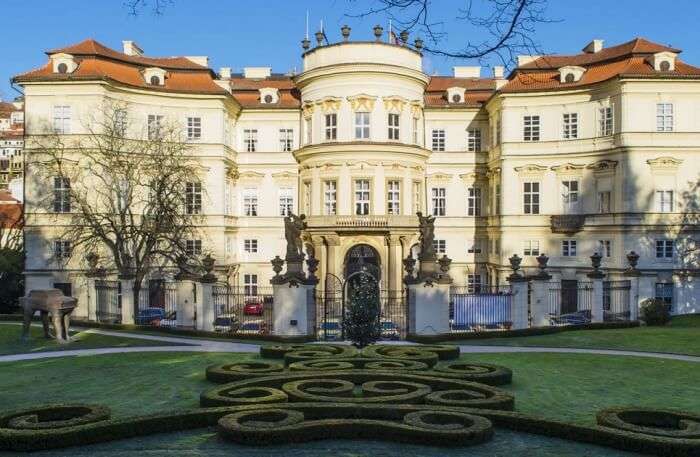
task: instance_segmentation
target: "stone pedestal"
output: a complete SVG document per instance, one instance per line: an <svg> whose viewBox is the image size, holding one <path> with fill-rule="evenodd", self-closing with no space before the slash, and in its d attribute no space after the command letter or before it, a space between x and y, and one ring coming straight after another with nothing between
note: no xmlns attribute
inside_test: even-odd
<svg viewBox="0 0 700 457"><path fill-rule="evenodd" d="M87 300L86 304L87 308L87 316L89 321L97 321L97 298L96 281L101 278L93 276L87 276L86 279L86 296Z"/></svg>
<svg viewBox="0 0 700 457"><path fill-rule="evenodd" d="M512 329L524 329L529 327L528 310L528 279L521 277L511 277L509 280L511 284L512 293L511 304L511 309Z"/></svg>
<svg viewBox="0 0 700 457"><path fill-rule="evenodd" d="M119 278L121 286L121 310L122 314L121 319L121 324L135 324L135 309L136 303L134 303L133 291L134 279L132 278Z"/></svg>
<svg viewBox="0 0 700 457"><path fill-rule="evenodd" d="M294 336L313 335L314 331L314 322L315 304L313 300L313 292L316 284L295 284L287 282L278 284L273 283L273 293L274 297L273 312L273 334L279 336Z"/></svg>
<svg viewBox="0 0 700 457"><path fill-rule="evenodd" d="M422 335L433 335L446 334L450 332L449 317L450 283L425 282L407 283L408 295L408 306L409 334Z"/></svg>
<svg viewBox="0 0 700 457"><path fill-rule="evenodd" d="M195 321L195 309L196 305L195 296L195 291L196 283L191 280L184 280L182 279L177 281L176 286L177 308L177 325L180 327L194 327Z"/></svg>
<svg viewBox="0 0 700 457"><path fill-rule="evenodd" d="M603 273L598 271L588 274L588 276L591 280L593 289L592 293L591 314L591 322L604 322L603 289L603 278L605 277Z"/></svg>
<svg viewBox="0 0 700 457"><path fill-rule="evenodd" d="M531 307L531 323L532 327L542 327L549 326L549 300L548 302L549 284L550 276L546 275L547 276L536 276L532 278Z"/></svg>

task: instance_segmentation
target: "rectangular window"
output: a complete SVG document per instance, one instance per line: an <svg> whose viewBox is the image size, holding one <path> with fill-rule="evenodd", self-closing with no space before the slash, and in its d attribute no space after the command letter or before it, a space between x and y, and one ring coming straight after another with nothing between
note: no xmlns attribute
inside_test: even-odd
<svg viewBox="0 0 700 457"><path fill-rule="evenodd" d="M414 214L418 212L422 211L422 186L420 181L413 181L413 200Z"/></svg>
<svg viewBox="0 0 700 457"><path fill-rule="evenodd" d="M400 181L396 180L391 180L387 182L387 214L396 215L400 215Z"/></svg>
<svg viewBox="0 0 700 457"><path fill-rule="evenodd" d="M577 254L577 240L562 240L562 256L567 257L575 257Z"/></svg>
<svg viewBox="0 0 700 457"><path fill-rule="evenodd" d="M673 206L674 192L669 190L658 190L655 192L656 198L656 206L658 212L673 212Z"/></svg>
<svg viewBox="0 0 700 457"><path fill-rule="evenodd" d="M599 136L608 136L613 134L613 110L611 106L599 108Z"/></svg>
<svg viewBox="0 0 700 457"><path fill-rule="evenodd" d="M53 202L53 211L56 213L69 213L71 210L70 185L70 181L68 178L58 177L54 177Z"/></svg>
<svg viewBox="0 0 700 457"><path fill-rule="evenodd" d="M324 215L335 215L337 212L337 181L324 181Z"/></svg>
<svg viewBox="0 0 700 457"><path fill-rule="evenodd" d="M524 214L540 214L540 182L524 182L523 185L523 192Z"/></svg>
<svg viewBox="0 0 700 457"><path fill-rule="evenodd" d="M477 187L468 187L467 204L467 210L468 216L481 216L481 189Z"/></svg>
<svg viewBox="0 0 700 457"><path fill-rule="evenodd" d="M53 126L55 134L71 134L71 107L64 105L58 105L53 107Z"/></svg>
<svg viewBox="0 0 700 457"><path fill-rule="evenodd" d="M565 214L573 214L577 213L579 200L579 181L573 180L569 181L562 181L562 206Z"/></svg>
<svg viewBox="0 0 700 457"><path fill-rule="evenodd" d="M202 210L202 186L200 182L185 182L186 214L190 215L201 214Z"/></svg>
<svg viewBox="0 0 700 457"><path fill-rule="evenodd" d="M388 140L399 141L399 137L400 115L395 113L388 113Z"/></svg>
<svg viewBox="0 0 700 457"><path fill-rule="evenodd" d="M198 256L202 254L202 241L198 239L196 240L186 240L185 250L187 255L191 257L194 256Z"/></svg>
<svg viewBox="0 0 700 457"><path fill-rule="evenodd" d="M467 252L471 254L481 254L482 252L482 240L480 239L476 239L472 241L470 245L468 245Z"/></svg>
<svg viewBox="0 0 700 457"><path fill-rule="evenodd" d="M355 112L355 139L370 139L370 112Z"/></svg>
<svg viewBox="0 0 700 457"><path fill-rule="evenodd" d="M674 244L674 240L656 240L656 259L673 259Z"/></svg>
<svg viewBox="0 0 700 457"><path fill-rule="evenodd" d="M258 133L257 129L244 129L244 148L246 152L256 152L257 150L258 137Z"/></svg>
<svg viewBox="0 0 700 457"><path fill-rule="evenodd" d="M468 141L467 148L468 152L481 152L482 137L480 129L469 129L467 133L467 137Z"/></svg>
<svg viewBox="0 0 700 457"><path fill-rule="evenodd" d="M523 116L523 141L540 141L540 115L531 115L529 116Z"/></svg>
<svg viewBox="0 0 700 457"><path fill-rule="evenodd" d="M538 240L528 240L523 242L523 255L526 256L535 256L535 257L540 255L540 246Z"/></svg>
<svg viewBox="0 0 700 457"><path fill-rule="evenodd" d="M612 241L610 240L599 240L598 243L598 252L602 257L607 258L611 258L612 256Z"/></svg>
<svg viewBox="0 0 700 457"><path fill-rule="evenodd" d="M664 132L673 131L673 104L669 103L658 103L656 116L657 122L657 131Z"/></svg>
<svg viewBox="0 0 700 457"><path fill-rule="evenodd" d="M244 193L243 203L244 209L244 216L253 217L258 216L258 202L257 189L250 188L245 190Z"/></svg>
<svg viewBox="0 0 700 457"><path fill-rule="evenodd" d="M279 133L280 149L283 152L288 152L292 151L293 147L293 129L279 129Z"/></svg>
<svg viewBox="0 0 700 457"><path fill-rule="evenodd" d="M415 144L419 144L419 119L413 116L412 121L413 142Z"/></svg>
<svg viewBox="0 0 700 457"><path fill-rule="evenodd" d="M445 151L445 129L432 129L432 150L437 152L441 152Z"/></svg>
<svg viewBox="0 0 700 457"><path fill-rule="evenodd" d="M279 198L279 206L280 216L288 216L292 214L293 210L293 197L291 188L281 188Z"/></svg>
<svg viewBox="0 0 700 457"><path fill-rule="evenodd" d="M563 113L563 126L562 133L563 139L574 139L578 138L578 113Z"/></svg>
<svg viewBox="0 0 700 457"><path fill-rule="evenodd" d="M611 191L604 191L602 192L598 192L598 212L602 214L606 214L611 212Z"/></svg>
<svg viewBox="0 0 700 457"><path fill-rule="evenodd" d="M325 114L325 141L332 141L337 140L337 114L335 113Z"/></svg>
<svg viewBox="0 0 700 457"><path fill-rule="evenodd" d="M655 283L655 298L660 300L668 307L669 311L672 310L673 303L673 299L674 285L671 283Z"/></svg>
<svg viewBox="0 0 700 457"><path fill-rule="evenodd" d="M244 296L258 296L258 274L244 274Z"/></svg>
<svg viewBox="0 0 700 457"><path fill-rule="evenodd" d="M370 181L365 179L355 180L355 215L368 215L370 212Z"/></svg>
<svg viewBox="0 0 700 457"><path fill-rule="evenodd" d="M433 246L436 253L437 254L446 254L446 240L442 239L434 239L433 242Z"/></svg>
<svg viewBox="0 0 700 457"><path fill-rule="evenodd" d="M446 212L446 188L442 187L438 188L431 188L432 198L432 212L433 216L445 216Z"/></svg>
<svg viewBox="0 0 700 457"><path fill-rule="evenodd" d="M258 251L258 240L256 239L245 239L244 242L244 251L247 253L257 253Z"/></svg>
<svg viewBox="0 0 700 457"><path fill-rule="evenodd" d="M482 286L482 280L480 274L467 274L467 293L480 293Z"/></svg>
<svg viewBox="0 0 700 457"><path fill-rule="evenodd" d="M164 116L160 115L155 115L149 114L147 117L147 132L148 138L150 141L161 139Z"/></svg>
<svg viewBox="0 0 700 457"><path fill-rule="evenodd" d="M54 258L57 260L62 260L70 258L71 254L71 245L70 241L60 240L54 240Z"/></svg>
<svg viewBox="0 0 700 457"><path fill-rule="evenodd" d="M201 139L201 117L187 117L187 140L197 140Z"/></svg>

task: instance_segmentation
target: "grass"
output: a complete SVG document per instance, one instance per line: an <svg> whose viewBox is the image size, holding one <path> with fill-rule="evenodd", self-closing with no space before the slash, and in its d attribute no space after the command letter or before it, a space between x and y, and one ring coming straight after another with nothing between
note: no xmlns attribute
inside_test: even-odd
<svg viewBox="0 0 700 457"><path fill-rule="evenodd" d="M667 326L659 327L638 327L621 329L583 330L567 331L555 334L520 337L508 337L477 340L449 341L450 344L513 346L569 347L574 348L607 349L670 353L700 356L700 315L675 316Z"/></svg>
<svg viewBox="0 0 700 457"><path fill-rule="evenodd" d="M102 335L85 331L77 332L70 332L73 340L70 344L59 344L53 339L44 338L42 326L30 326L30 340L25 342L21 340L22 325L10 323L0 323L0 355L4 355L52 351L100 348L107 347L163 346L177 345L173 343L126 337L121 337Z"/></svg>

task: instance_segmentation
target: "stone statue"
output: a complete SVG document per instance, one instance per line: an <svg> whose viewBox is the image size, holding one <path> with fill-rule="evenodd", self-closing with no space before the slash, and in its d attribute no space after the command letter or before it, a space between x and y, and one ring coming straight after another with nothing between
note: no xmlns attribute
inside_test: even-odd
<svg viewBox="0 0 700 457"><path fill-rule="evenodd" d="M285 238L287 243L286 256L286 260L303 258L303 243L301 238L301 234L304 229L306 229L307 225L305 221L305 215L298 216L293 214L291 214L284 219L285 225Z"/></svg>
<svg viewBox="0 0 700 457"><path fill-rule="evenodd" d="M433 240L434 240L434 226L435 216L423 216L421 212L416 212L419 220L420 242L421 249L419 259L435 259L435 252Z"/></svg>
<svg viewBox="0 0 700 457"><path fill-rule="evenodd" d="M77 305L77 300L72 297L66 297L59 289L47 289L43 290L31 290L26 297L21 297L19 300L23 310L24 317L22 339L27 340L29 336L29 329L32 317L36 311L40 311L45 337L50 339L49 330L49 315L50 315L54 330L55 337L58 343L66 343L70 341L69 329L70 325L70 315Z"/></svg>

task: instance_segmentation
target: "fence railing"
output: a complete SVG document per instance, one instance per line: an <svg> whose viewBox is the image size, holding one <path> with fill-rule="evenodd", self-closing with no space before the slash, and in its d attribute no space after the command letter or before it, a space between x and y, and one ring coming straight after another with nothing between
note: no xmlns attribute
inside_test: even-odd
<svg viewBox="0 0 700 457"><path fill-rule="evenodd" d="M550 283L548 291L548 308L550 325L554 326L587 324L591 322L593 303L594 298L592 282L578 282L574 281L570 283L562 282L554 282Z"/></svg>
<svg viewBox="0 0 700 457"><path fill-rule="evenodd" d="M273 333L273 311L274 299L272 287L235 287L224 285L214 285L213 290L214 314L214 331L234 335L268 335Z"/></svg>
<svg viewBox="0 0 700 457"><path fill-rule="evenodd" d="M174 282L156 280L147 282L139 292L138 307L138 311L134 318L135 324L156 327L175 327L182 326L182 315L178 320L178 311L184 314L185 310L178 310L177 295L177 288Z"/></svg>
<svg viewBox="0 0 700 457"><path fill-rule="evenodd" d="M452 332L495 331L511 329L513 321L513 297L510 285L496 285L484 286L451 286L450 291L450 328Z"/></svg>
<svg viewBox="0 0 700 457"><path fill-rule="evenodd" d="M621 321L627 321L631 319L630 306L630 298L631 282L628 280L622 280L618 281L603 281L603 307L604 321L608 322Z"/></svg>
<svg viewBox="0 0 700 457"><path fill-rule="evenodd" d="M97 322L118 324L122 322L121 294L121 284L119 281L99 280L95 280L96 314Z"/></svg>

